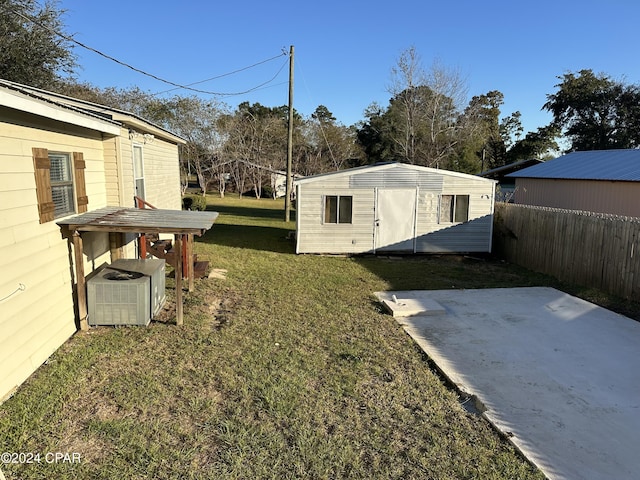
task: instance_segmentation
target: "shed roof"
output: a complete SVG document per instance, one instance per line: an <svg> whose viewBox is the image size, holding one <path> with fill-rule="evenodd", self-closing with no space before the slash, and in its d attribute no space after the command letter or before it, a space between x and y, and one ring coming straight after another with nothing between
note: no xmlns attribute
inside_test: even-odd
<svg viewBox="0 0 640 480"><path fill-rule="evenodd" d="M394 162L389 163L380 163L331 172L314 175L294 180L296 185L314 182L325 178L332 177L348 176L363 173L395 169L401 169L418 172L461 177L483 181L497 183L493 180L487 179L473 175L441 169L437 169L423 166Z"/></svg>
<svg viewBox="0 0 640 480"><path fill-rule="evenodd" d="M218 212L206 212L154 209L146 209L115 207L106 207L56 221L59 226L67 226L70 230L145 233L197 234L202 235L206 230L210 229L218 216Z"/></svg>
<svg viewBox="0 0 640 480"><path fill-rule="evenodd" d="M640 181L640 149L619 149L617 150L601 150L573 152L543 163L507 175L507 177L514 178L568 179L577 180L631 181Z"/></svg>

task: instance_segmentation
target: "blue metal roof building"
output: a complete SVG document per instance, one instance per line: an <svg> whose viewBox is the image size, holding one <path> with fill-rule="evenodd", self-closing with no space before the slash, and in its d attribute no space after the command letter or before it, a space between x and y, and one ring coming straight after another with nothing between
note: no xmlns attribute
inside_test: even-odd
<svg viewBox="0 0 640 480"><path fill-rule="evenodd" d="M570 153L557 158L513 173L506 176L515 180L514 203L534 205L628 216L640 217L640 149L621 149L618 150L584 151Z"/></svg>
<svg viewBox="0 0 640 480"><path fill-rule="evenodd" d="M621 149L619 150L602 150L573 152L554 159L507 175L511 178L536 178L559 179L590 180L631 181L640 181L640 149Z"/></svg>

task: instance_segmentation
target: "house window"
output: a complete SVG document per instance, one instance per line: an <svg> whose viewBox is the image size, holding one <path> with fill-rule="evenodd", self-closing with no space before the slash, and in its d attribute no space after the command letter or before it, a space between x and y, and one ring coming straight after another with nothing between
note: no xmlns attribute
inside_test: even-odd
<svg viewBox="0 0 640 480"><path fill-rule="evenodd" d="M352 223L352 196L325 196L325 200L324 223L344 223L348 224Z"/></svg>
<svg viewBox="0 0 640 480"><path fill-rule="evenodd" d="M65 153L51 152L43 148L32 148L39 217L40 223L45 223L60 217L66 216L77 212L81 213L87 211L88 199L86 192L85 177L85 161L81 152Z"/></svg>
<svg viewBox="0 0 640 480"><path fill-rule="evenodd" d="M469 205L469 195L441 195L439 218L439 223L462 223L468 221Z"/></svg>
<svg viewBox="0 0 640 480"><path fill-rule="evenodd" d="M135 183L135 195L140 198L144 200L145 198L145 189L143 161L143 150L141 145L134 145L133 148L134 179Z"/></svg>
<svg viewBox="0 0 640 480"><path fill-rule="evenodd" d="M50 171L49 169L52 198L55 207L54 212L54 219L75 213L74 190L72 171L71 159L70 155L61 153L49 153L48 156L50 163Z"/></svg>

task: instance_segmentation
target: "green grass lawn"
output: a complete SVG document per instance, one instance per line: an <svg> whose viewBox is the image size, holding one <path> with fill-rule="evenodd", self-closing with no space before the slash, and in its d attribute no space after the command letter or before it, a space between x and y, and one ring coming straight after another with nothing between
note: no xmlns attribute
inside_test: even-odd
<svg viewBox="0 0 640 480"><path fill-rule="evenodd" d="M221 213L214 227L195 244L198 256L229 272L226 280L204 279L196 283L196 292L186 295L184 327L177 327L169 322L154 322L147 328L94 328L71 339L10 399L0 407L0 452L79 453L80 463L39 463L1 466L8 479L392 479L517 479L544 478L481 418L464 410L457 395L435 372L427 358L390 315L383 314L372 293L384 289L430 289L504 287L550 284L550 279L499 261L455 256L421 256L398 259L365 257L297 256L287 235L296 223L284 223L282 201L229 198L209 198L209 208ZM174 282L168 277L167 294L173 299Z"/></svg>

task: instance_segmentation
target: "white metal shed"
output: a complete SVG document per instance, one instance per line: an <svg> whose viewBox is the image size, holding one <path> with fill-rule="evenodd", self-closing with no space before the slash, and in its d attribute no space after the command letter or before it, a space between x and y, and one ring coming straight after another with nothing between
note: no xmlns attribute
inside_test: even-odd
<svg viewBox="0 0 640 480"><path fill-rule="evenodd" d="M490 252L493 222L495 181L467 174L400 163L388 163L361 167L302 178L296 181L297 217L296 253L318 253L345 254L391 252L420 253Z"/></svg>

